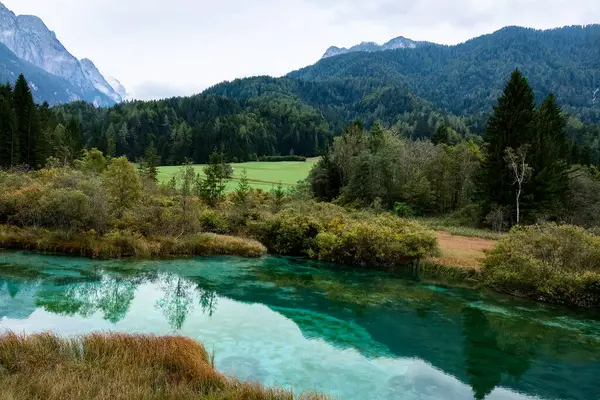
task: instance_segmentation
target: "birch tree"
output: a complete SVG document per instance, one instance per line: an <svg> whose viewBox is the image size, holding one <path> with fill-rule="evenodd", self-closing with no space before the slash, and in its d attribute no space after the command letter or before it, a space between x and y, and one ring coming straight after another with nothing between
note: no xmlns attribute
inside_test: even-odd
<svg viewBox="0 0 600 400"><path fill-rule="evenodd" d="M518 225L520 222L520 200L523 189L523 184L531 177L533 170L527 162L527 154L529 149L529 145L523 145L516 150L516 151L509 147L506 149L505 160L513 178L514 178L513 185L517 185L516 202L516 219Z"/></svg>

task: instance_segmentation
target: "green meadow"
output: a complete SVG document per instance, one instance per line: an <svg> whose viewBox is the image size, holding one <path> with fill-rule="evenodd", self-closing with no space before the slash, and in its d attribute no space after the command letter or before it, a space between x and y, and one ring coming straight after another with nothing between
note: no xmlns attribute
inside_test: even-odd
<svg viewBox="0 0 600 400"><path fill-rule="evenodd" d="M250 185L254 188L261 189L268 191L281 182L284 187L291 187L296 185L300 181L306 178L314 165L318 160L318 158L310 158L305 162L257 162L237 163L231 164L234 170L233 178L228 183L227 190L231 191L235 189L238 183L243 170L246 170ZM161 166L159 170L158 178L160 183L167 182L180 171L181 166ZM203 176L203 169L204 165L194 165L196 172Z"/></svg>

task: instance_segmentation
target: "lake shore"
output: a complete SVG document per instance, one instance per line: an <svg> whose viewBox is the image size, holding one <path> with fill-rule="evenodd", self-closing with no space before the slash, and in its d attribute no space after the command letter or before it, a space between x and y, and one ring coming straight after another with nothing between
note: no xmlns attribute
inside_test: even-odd
<svg viewBox="0 0 600 400"><path fill-rule="evenodd" d="M262 244L254 240L240 237L207 233L174 237L155 237L149 238L127 231L114 231L101 235L93 231L73 234L61 231L32 228L21 228L12 226L0 225L0 248L19 250L27 250L39 252L81 256L93 258L153 258L177 256L205 256L230 255L254 258L265 255L267 250Z"/></svg>
<svg viewBox="0 0 600 400"><path fill-rule="evenodd" d="M105 259L131 258L136 259L151 259L171 257L208 256L238 256L250 258L258 258L272 252L259 241L243 237L203 233L178 237L160 237L149 238L127 231L112 231L103 235L92 232L72 234L35 228L20 228L12 226L0 225L0 249L23 250L52 254L60 254ZM484 269L486 258L496 247L499 241L478 237L456 235L436 230L435 235L439 250L436 255L417 259L417 277L422 281L441 286L476 289L487 288L517 297L549 303L560 304L578 308L592 308L596 306L596 292L592 283L581 283L581 289L576 289L569 280L556 278L551 292L535 283L526 285L519 279L508 282L490 279L494 272ZM390 270L389 266L384 268L373 265L368 268L380 269L402 273L403 268L397 266Z"/></svg>

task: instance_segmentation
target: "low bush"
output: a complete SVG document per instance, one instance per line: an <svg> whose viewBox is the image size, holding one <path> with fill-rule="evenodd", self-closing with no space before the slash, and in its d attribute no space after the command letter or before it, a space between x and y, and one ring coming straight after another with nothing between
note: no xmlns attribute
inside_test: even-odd
<svg viewBox="0 0 600 400"><path fill-rule="evenodd" d="M508 236L499 242L496 247L487 257L484 262L483 278L488 285L518 295L530 297L541 301L585 307L600 307L600 238L583 228L567 225L545 224L541 225L513 228Z"/></svg>
<svg viewBox="0 0 600 400"><path fill-rule="evenodd" d="M287 156L264 156L259 158L259 161L266 162L304 162L307 160L306 157L300 156L289 155Z"/></svg>
<svg viewBox="0 0 600 400"><path fill-rule="evenodd" d="M252 224L252 235L266 245L270 251L284 255L305 256L324 261L382 269L390 269L436 253L437 249L437 240L434 233L419 224L388 215L375 216L367 213L352 215L348 213L342 213L340 207L315 203L310 209L287 209L262 221Z"/></svg>
<svg viewBox="0 0 600 400"><path fill-rule="evenodd" d="M206 350L202 345L188 338L171 336L162 337L145 335L107 334L92 334L84 337L62 338L47 333L28 336L20 336L10 333L0 334L0 376L1 398L17 400L34 399L58 400L83 399L250 399L259 400L323 399L327 397L315 394L296 396L289 390L265 388L257 383L246 383L219 373L214 367Z"/></svg>
<svg viewBox="0 0 600 400"><path fill-rule="evenodd" d="M313 245L313 241L322 230L322 226L316 219L309 215L290 209L268 217L265 220L249 224L250 229L254 236L271 251L283 255L300 256L308 254Z"/></svg>
<svg viewBox="0 0 600 400"><path fill-rule="evenodd" d="M221 234L229 233L229 223L226 217L214 210L206 209L200 214L199 219L200 225L203 231Z"/></svg>
<svg viewBox="0 0 600 400"><path fill-rule="evenodd" d="M340 221L342 220L334 220L327 226L327 230L317 236L311 253L312 257L320 260L338 263L390 269L437 253L437 240L435 234L416 223L389 216L379 216L368 219Z"/></svg>
<svg viewBox="0 0 600 400"><path fill-rule="evenodd" d="M410 206L405 203L400 202L396 202L394 206L394 214L401 218L412 217L415 215L414 211Z"/></svg>

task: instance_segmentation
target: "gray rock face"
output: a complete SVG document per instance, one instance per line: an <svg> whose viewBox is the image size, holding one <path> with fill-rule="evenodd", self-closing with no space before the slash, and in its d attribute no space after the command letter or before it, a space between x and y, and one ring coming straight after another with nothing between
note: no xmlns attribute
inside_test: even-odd
<svg viewBox="0 0 600 400"><path fill-rule="evenodd" d="M122 101L129 100L133 97L121 83L120 81L113 77L107 77L106 80L117 94L121 97Z"/></svg>
<svg viewBox="0 0 600 400"><path fill-rule="evenodd" d="M108 83L91 61L85 59L81 62L68 51L41 19L35 16L25 15L17 16L0 2L0 41L18 57L49 73L65 80L80 91L79 99L93 102L96 106L107 106L121 101L121 97Z"/></svg>
<svg viewBox="0 0 600 400"><path fill-rule="evenodd" d="M429 42L415 41L401 36L391 40L388 42L382 45L372 42L364 42L358 45L356 45L350 48L341 48L334 46L330 47L325 53L322 58L327 58L343 54L354 52L372 52L401 49L413 49L415 48L434 44Z"/></svg>
<svg viewBox="0 0 600 400"><path fill-rule="evenodd" d="M91 60L87 59L83 59L79 61L79 62L87 78L93 85L93 87L110 98L114 101L118 103L123 101L121 95L115 91L111 84L110 85Z"/></svg>

